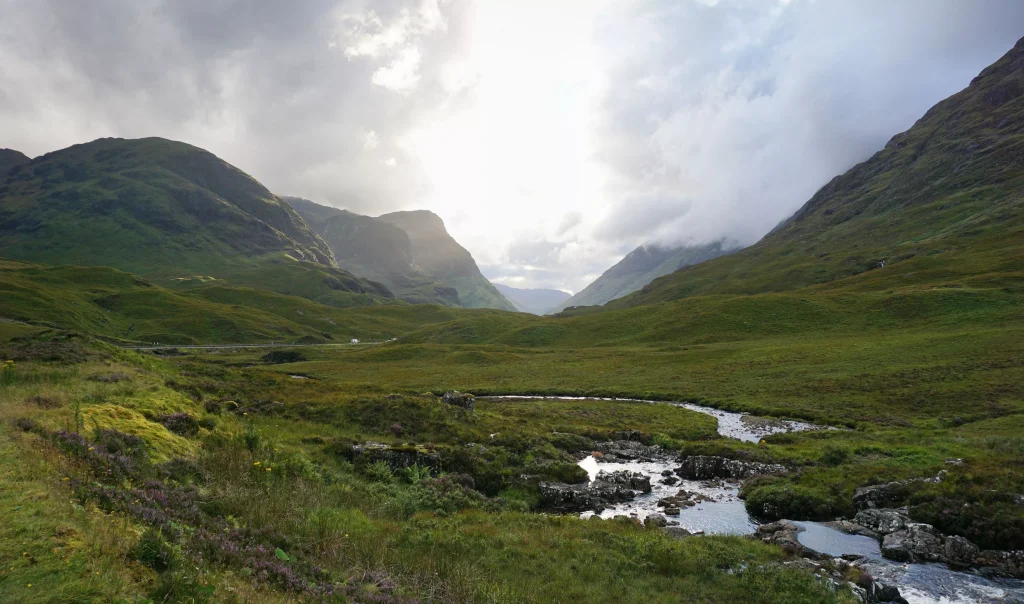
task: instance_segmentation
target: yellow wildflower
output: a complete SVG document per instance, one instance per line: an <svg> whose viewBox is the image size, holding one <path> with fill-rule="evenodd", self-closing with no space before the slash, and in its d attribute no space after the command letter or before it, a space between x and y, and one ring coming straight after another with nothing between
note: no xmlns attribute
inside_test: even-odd
<svg viewBox="0 0 1024 604"><path fill-rule="evenodd" d="M255 461L253 464L253 466L260 466L261 464L261 462L259 461Z"/></svg>

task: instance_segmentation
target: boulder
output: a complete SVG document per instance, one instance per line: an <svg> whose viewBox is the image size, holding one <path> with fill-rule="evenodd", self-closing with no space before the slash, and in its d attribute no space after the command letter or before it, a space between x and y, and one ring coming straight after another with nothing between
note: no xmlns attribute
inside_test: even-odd
<svg viewBox="0 0 1024 604"><path fill-rule="evenodd" d="M563 483L540 482L539 486L541 507L561 512L570 512L599 511L610 505L627 501L633 500L636 495L634 490L627 485L598 481L592 483L572 485Z"/></svg>
<svg viewBox="0 0 1024 604"><path fill-rule="evenodd" d="M595 450L603 454L603 461L654 461L665 458L664 450L655 445L649 446L633 440L615 440L596 443Z"/></svg>
<svg viewBox="0 0 1024 604"><path fill-rule="evenodd" d="M474 395L455 391L447 391L442 397L442 402L451 405L472 411L474 409L475 399Z"/></svg>
<svg viewBox="0 0 1024 604"><path fill-rule="evenodd" d="M863 487L856 489L853 498L853 505L855 509L893 508L897 507L905 500L907 495L916 484L933 483L939 483L947 472L943 469L933 478L916 478Z"/></svg>
<svg viewBox="0 0 1024 604"><path fill-rule="evenodd" d="M887 535L904 529L911 521L908 516L905 508L901 509L892 509L886 508L882 509L872 508L868 508L857 513L854 519L855 523L881 535Z"/></svg>
<svg viewBox="0 0 1024 604"><path fill-rule="evenodd" d="M817 558L818 554L800 543L797 536L801 529L792 522L788 520L782 520L765 524L759 526L756 533L757 537L763 541L781 546L787 550L809 558Z"/></svg>
<svg viewBox="0 0 1024 604"><path fill-rule="evenodd" d="M680 538L691 536L693 533L682 527L676 526L671 526L664 529L668 535L673 537Z"/></svg>
<svg viewBox="0 0 1024 604"><path fill-rule="evenodd" d="M697 455L684 458L680 467L676 469L676 474L687 479L699 480L715 478L742 479L757 475L774 474L783 474L787 472L787 468L781 465L742 461L715 456L705 456Z"/></svg>
<svg viewBox="0 0 1024 604"><path fill-rule="evenodd" d="M679 479L673 476L669 476L657 481L661 484L668 486L672 486L678 483Z"/></svg>
<svg viewBox="0 0 1024 604"><path fill-rule="evenodd" d="M652 487L650 481L650 477L637 472L630 472L626 470L613 472L599 471L596 477L596 482L603 482L626 486L632 489L648 493L652 492Z"/></svg>
<svg viewBox="0 0 1024 604"><path fill-rule="evenodd" d="M918 523L910 523L902 530L891 533L885 536L882 543L881 550L884 557L902 562L944 561L944 552L943 537L935 528L930 525Z"/></svg>
<svg viewBox="0 0 1024 604"><path fill-rule="evenodd" d="M668 523L667 519L664 515L658 514L651 514L646 517L645 522L644 521L645 526L663 528L667 527Z"/></svg>
<svg viewBox="0 0 1024 604"><path fill-rule="evenodd" d="M682 510L678 507L665 507L664 510L665 515L670 516L679 516Z"/></svg>
<svg viewBox="0 0 1024 604"><path fill-rule="evenodd" d="M953 564L968 566L973 565L976 561L980 552L980 548L968 540L960 536L948 536L944 539L943 550L943 555L946 561Z"/></svg>

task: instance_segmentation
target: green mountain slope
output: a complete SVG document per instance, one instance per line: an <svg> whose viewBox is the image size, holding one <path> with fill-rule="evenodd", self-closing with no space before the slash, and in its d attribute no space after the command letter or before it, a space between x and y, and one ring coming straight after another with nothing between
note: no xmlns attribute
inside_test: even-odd
<svg viewBox="0 0 1024 604"><path fill-rule="evenodd" d="M0 176L5 175L9 170L18 165L31 161L31 158L15 150L9 149L0 149Z"/></svg>
<svg viewBox="0 0 1024 604"><path fill-rule="evenodd" d="M575 306L588 306L601 305L641 289L656 278L669 274L683 267L695 264L721 256L736 250L720 242L696 246L665 247L656 245L642 245L631 252L592 283L559 306L558 310Z"/></svg>
<svg viewBox="0 0 1024 604"><path fill-rule="evenodd" d="M456 289L462 306L469 308L491 308L516 312L515 306L501 295L481 273L470 253L449 235L441 218L426 210L396 212L383 215L378 218L402 228L409 236L416 265L441 282Z"/></svg>
<svg viewBox="0 0 1024 604"><path fill-rule="evenodd" d="M455 288L444 285L415 264L411 242L407 233L399 227L385 221L322 205L301 198L285 197L285 199L327 243L340 267L354 274L383 283L401 299L414 304L429 303L455 307L461 305Z"/></svg>
<svg viewBox="0 0 1024 604"><path fill-rule="evenodd" d="M966 280L995 287L1021 284L1020 269L1024 263L1024 38L1010 52L980 74L964 90L932 107L910 130L893 137L881 151L824 186L795 215L755 245L739 252L674 273L609 306L624 307L705 294L783 291L819 284L870 289L915 284L943 284L949 287L963 287Z"/></svg>
<svg viewBox="0 0 1024 604"><path fill-rule="evenodd" d="M347 342L352 338L367 340L383 340L401 335L430 322L450 321L458 317L451 311L440 306L391 304L342 308L318 304L302 297L290 296L257 289L211 285L176 291L164 288L129 273L105 267L49 266L0 259L0 321L21 321L40 326L75 330L123 341L170 344L277 342Z"/></svg>
<svg viewBox="0 0 1024 604"><path fill-rule="evenodd" d="M568 292L552 289L541 289L517 288L495 283L495 288L521 312L542 315L559 309L572 296Z"/></svg>
<svg viewBox="0 0 1024 604"><path fill-rule="evenodd" d="M107 266L132 272L164 284L187 285L218 278L234 284L272 290L276 280L288 280L291 293L330 303L332 292L346 293L333 302L345 306L353 302L347 294L372 294L363 304L392 297L384 286L357 279L336 267L328 246L288 204L279 199L254 179L210 153L187 144L155 138L135 140L101 139L24 161L9 152L4 155L12 165L0 182L0 249L5 257L44 263ZM317 274L315 287L299 287L313 272Z"/></svg>

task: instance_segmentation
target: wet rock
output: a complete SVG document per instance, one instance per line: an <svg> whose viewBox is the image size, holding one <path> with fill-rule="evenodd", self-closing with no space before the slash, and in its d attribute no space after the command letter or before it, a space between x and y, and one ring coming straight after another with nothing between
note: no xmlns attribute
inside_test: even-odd
<svg viewBox="0 0 1024 604"><path fill-rule="evenodd" d="M596 477L596 482L602 482L626 486L632 489L648 493L652 492L652 487L650 481L650 477L638 472L630 472L626 470L613 472L599 471Z"/></svg>
<svg viewBox="0 0 1024 604"><path fill-rule="evenodd" d="M593 483L573 485L562 483L541 482L539 486L540 494L540 503L543 508L563 512L581 512L594 510L599 512L609 505L633 500L636 495L634 490L627 485L600 481L594 481Z"/></svg>
<svg viewBox="0 0 1024 604"><path fill-rule="evenodd" d="M603 455L602 461L608 462L621 461L655 461L664 458L664 451L656 445L649 446L632 440L616 440L597 443L594 448Z"/></svg>
<svg viewBox="0 0 1024 604"><path fill-rule="evenodd" d="M956 564L969 565L974 564L980 552L980 548L968 540L960 536L948 536L944 539L943 548L943 555L946 561Z"/></svg>
<svg viewBox="0 0 1024 604"><path fill-rule="evenodd" d="M658 514L651 514L647 516L644 524L647 526L663 528L667 527L668 523L667 519L664 515Z"/></svg>
<svg viewBox="0 0 1024 604"><path fill-rule="evenodd" d="M664 507L664 513L668 516L679 516L681 513L681 509L678 507Z"/></svg>
<svg viewBox="0 0 1024 604"><path fill-rule="evenodd" d="M877 581L872 581L867 587L863 588L864 595L862 601L869 603L889 603L908 604L907 600L903 598L899 590L896 586L882 583Z"/></svg>
<svg viewBox="0 0 1024 604"><path fill-rule="evenodd" d="M473 394L463 393L457 391L447 391L442 397L442 402L451 405L472 411L474 410L475 398Z"/></svg>
<svg viewBox="0 0 1024 604"><path fill-rule="evenodd" d="M824 525L848 534L854 534L866 536L876 539L880 539L880 535L876 532L855 522L846 520L838 520L824 523Z"/></svg>
<svg viewBox="0 0 1024 604"><path fill-rule="evenodd" d="M736 460L715 456L690 456L682 459L682 465L676 469L676 474L684 478L700 480L702 479L721 478L742 479L757 475L772 474L783 474L788 471L784 466L777 464L769 464Z"/></svg>
<svg viewBox="0 0 1024 604"><path fill-rule="evenodd" d="M943 561L944 551L942 535L931 525L916 523L910 523L902 530L886 535L883 540L881 550L884 557L894 560L906 562L933 561Z"/></svg>
<svg viewBox="0 0 1024 604"><path fill-rule="evenodd" d="M982 550L976 557L974 561L974 565L994 568L1001 572L1016 578L1024 578L1024 550L1005 551L993 550Z"/></svg>
<svg viewBox="0 0 1024 604"><path fill-rule="evenodd" d="M679 479L674 476L669 476L661 479L658 483L669 486L672 486L679 483Z"/></svg>
<svg viewBox="0 0 1024 604"><path fill-rule="evenodd" d="M669 477L673 476L673 474L672 470L666 470L668 469L661 471L661 476L665 477Z"/></svg>
<svg viewBox="0 0 1024 604"><path fill-rule="evenodd" d="M906 508L898 509L884 509L868 508L857 513L854 519L854 523L881 535L887 535L904 529L911 521L908 516Z"/></svg>
<svg viewBox="0 0 1024 604"><path fill-rule="evenodd" d="M799 527L789 520L780 520L780 521L764 524L759 526L756 533L757 537L763 541L781 546L787 550L809 558L816 558L818 554L800 543L797 536L800 531Z"/></svg>

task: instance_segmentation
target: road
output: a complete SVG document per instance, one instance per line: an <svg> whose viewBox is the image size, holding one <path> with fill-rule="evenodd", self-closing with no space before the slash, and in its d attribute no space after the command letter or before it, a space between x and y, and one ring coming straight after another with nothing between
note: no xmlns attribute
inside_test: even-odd
<svg viewBox="0 0 1024 604"><path fill-rule="evenodd" d="M181 345L167 344L144 346L122 346L122 348L130 350L163 350L168 349L191 350L218 349L256 349L285 347L289 348L300 347L320 347L359 346L383 343L374 341L366 341L368 342L348 343L327 343L305 344L274 343L268 344L224 344L202 345Z"/></svg>

